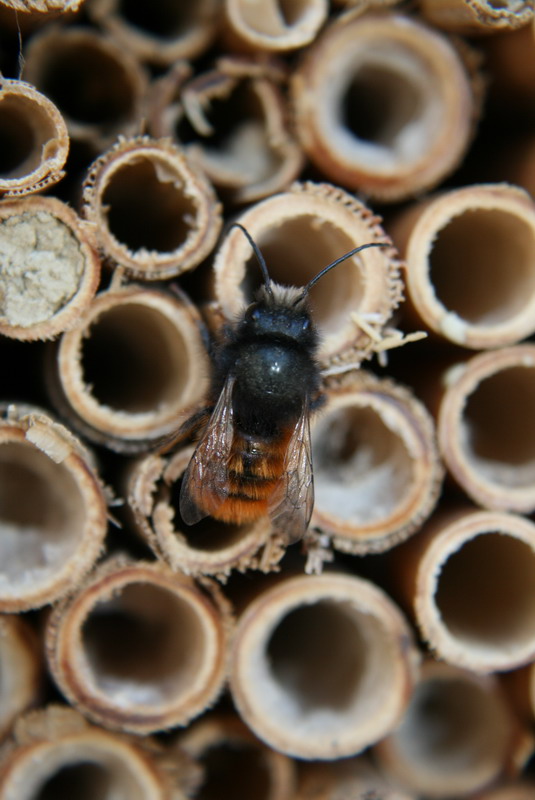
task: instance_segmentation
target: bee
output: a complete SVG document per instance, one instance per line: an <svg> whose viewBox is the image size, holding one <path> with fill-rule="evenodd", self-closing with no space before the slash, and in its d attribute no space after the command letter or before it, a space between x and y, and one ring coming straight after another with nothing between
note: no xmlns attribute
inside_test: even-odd
<svg viewBox="0 0 535 800"><path fill-rule="evenodd" d="M309 525L314 503L313 472L310 432L310 415L322 404L321 375L317 357L319 335L312 319L308 298L311 287L329 271L365 248L390 244L385 242L373 242L353 249L322 269L306 286L298 288L279 285L271 280L264 257L249 233L240 223L233 223L245 235L258 261L263 277L263 283L249 306L233 326L228 328L214 354L214 370L211 392L214 407L204 415L204 429L183 478L180 496L180 512L184 522L191 526L208 515L222 522L242 524L269 514L274 528L289 544L301 538Z"/></svg>

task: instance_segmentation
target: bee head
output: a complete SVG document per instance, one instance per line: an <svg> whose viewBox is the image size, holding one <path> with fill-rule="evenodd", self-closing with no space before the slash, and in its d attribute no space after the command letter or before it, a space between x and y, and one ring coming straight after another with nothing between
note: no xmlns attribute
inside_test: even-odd
<svg viewBox="0 0 535 800"><path fill-rule="evenodd" d="M270 282L269 286L262 286L258 291L254 301L246 310L243 319L243 330L252 337L262 337L267 336L282 339L291 339L300 344L307 346L315 343L317 336L308 304L300 288L286 287Z"/></svg>

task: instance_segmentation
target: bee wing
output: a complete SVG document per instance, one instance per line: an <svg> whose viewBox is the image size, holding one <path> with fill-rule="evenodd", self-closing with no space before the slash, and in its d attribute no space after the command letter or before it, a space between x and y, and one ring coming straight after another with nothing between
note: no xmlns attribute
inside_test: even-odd
<svg viewBox="0 0 535 800"><path fill-rule="evenodd" d="M194 452L183 478L180 496L180 512L184 522L189 525L194 524L210 514L226 499L228 492L228 466L233 440L233 417L232 394L234 379L229 377L226 382L211 416L206 429Z"/></svg>
<svg viewBox="0 0 535 800"><path fill-rule="evenodd" d="M274 525L285 537L290 544L303 537L311 518L314 502L314 490L309 415L308 405L306 405L295 427L289 442L285 459L284 472L280 486L273 495L270 504L270 516Z"/></svg>

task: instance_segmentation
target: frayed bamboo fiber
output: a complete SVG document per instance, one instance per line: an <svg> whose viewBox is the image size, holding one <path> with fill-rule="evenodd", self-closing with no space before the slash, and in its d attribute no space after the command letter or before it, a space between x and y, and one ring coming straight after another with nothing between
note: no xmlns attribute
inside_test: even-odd
<svg viewBox="0 0 535 800"><path fill-rule="evenodd" d="M257 203L239 216L239 222L245 226L263 253L272 279L284 285L303 286L331 261L358 246L370 242L385 242L385 248L374 247L364 251L333 271L309 293L314 319L321 332L320 359L332 365L348 361L355 365L372 354L385 324L401 299L400 262L380 224L381 220L368 207L340 188L325 184L308 182L293 185L290 190ZM260 284L260 272L253 259L250 246L240 230L232 230L223 241L214 259L214 294L225 318L231 320L252 300L252 288ZM369 324L366 331L359 323L360 319ZM369 327L376 333L376 338L370 337Z"/></svg>
<svg viewBox="0 0 535 800"><path fill-rule="evenodd" d="M429 660L422 665L422 672L400 725L374 748L374 756L394 781L421 796L436 798L464 796L492 784L507 768L519 735L515 721L495 676L482 676L445 664Z"/></svg>
<svg viewBox="0 0 535 800"><path fill-rule="evenodd" d="M0 195L4 197L23 195L42 190L58 182L65 174L63 170L69 151L69 138L65 122L59 110L46 96L24 81L7 79L0 76L0 132L2 143L0 154Z"/></svg>
<svg viewBox="0 0 535 800"><path fill-rule="evenodd" d="M221 226L221 207L210 183L201 171L186 159L184 154L168 140L154 140L147 136L130 139L120 139L113 148L100 156L90 168L83 187L83 214L94 228L98 244L111 264L120 265L128 276L144 280L161 280L176 276L199 265L210 253L216 242Z"/></svg>
<svg viewBox="0 0 535 800"><path fill-rule="evenodd" d="M445 390L438 407L437 426L439 448L448 470L458 484L471 498L484 507L498 510L529 513L535 510L535 428L533 414L535 399L535 346L526 344L480 354L449 368L442 376L442 385Z"/></svg>
<svg viewBox="0 0 535 800"><path fill-rule="evenodd" d="M194 407L203 401L207 387L210 368L203 335L203 328L198 310L180 290L173 294L130 284L101 293L78 321L76 329L63 336L57 348L49 353L48 372L49 390L56 406L72 425L92 440L119 452L144 452L178 429Z"/></svg>
<svg viewBox="0 0 535 800"><path fill-rule="evenodd" d="M355 754L389 733L399 721L411 694L417 660L409 627L393 602L377 587L363 579L336 573L283 579L248 604L238 622L231 655L230 685L233 698L239 713L256 735L278 751L304 759L333 759Z"/></svg>
<svg viewBox="0 0 535 800"><path fill-rule="evenodd" d="M438 335L467 348L480 349L501 347L521 340L535 331L535 205L529 195L518 187L503 183L474 185L443 193L414 205L395 219L388 229L405 260L408 295L419 320Z"/></svg>
<svg viewBox="0 0 535 800"><path fill-rule="evenodd" d="M313 162L327 178L382 202L404 200L436 185L458 166L467 149L478 112L479 96L478 80L470 75L458 53L445 36L416 20L398 14L362 15L349 13L332 22L307 50L291 81L296 130L305 150Z"/></svg>
<svg viewBox="0 0 535 800"><path fill-rule="evenodd" d="M198 584L158 563L136 562L117 556L102 564L77 592L55 607L47 626L46 649L51 672L61 690L73 705L93 720L109 728L137 733L147 733L185 724L215 701L222 688L226 675L228 641L230 629L230 611L214 584Z"/></svg>
<svg viewBox="0 0 535 800"><path fill-rule="evenodd" d="M73 590L93 566L103 547L107 524L106 497L91 456L74 436L65 428L40 411L12 405L7 408L0 423L0 611L14 612L40 607L55 600Z"/></svg>
<svg viewBox="0 0 535 800"><path fill-rule="evenodd" d="M419 6L422 14L430 23L453 33L473 35L480 34L488 34L501 30L510 30L522 27L533 19L534 12L533 3L529 0L512 0L508 2L493 0L420 0Z"/></svg>
<svg viewBox="0 0 535 800"><path fill-rule="evenodd" d="M100 262L96 254L95 243L89 231L72 209L56 198L35 196L2 201L0 205L0 334L25 341L50 339L77 325L81 314L87 309L97 289L100 276Z"/></svg>

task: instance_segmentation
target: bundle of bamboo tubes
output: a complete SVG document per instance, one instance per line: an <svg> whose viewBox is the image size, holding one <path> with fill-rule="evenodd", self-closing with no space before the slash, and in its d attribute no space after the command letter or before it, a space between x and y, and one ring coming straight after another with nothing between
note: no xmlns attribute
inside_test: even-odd
<svg viewBox="0 0 535 800"><path fill-rule="evenodd" d="M300 0L199 0L194 4L108 0L0 0L0 355L6 367L0 411L0 800L47 800L53 798L153 800L532 800L535 796L535 12L534 0ZM343 261L310 290L312 317L319 330L320 409L310 413L316 503L303 540L292 544L268 516L229 523L207 518L188 526L179 497L197 441L181 433L193 418L206 426L214 350L254 298L263 277L238 221L258 246L274 282L303 288L327 265L364 244L374 245Z"/></svg>

